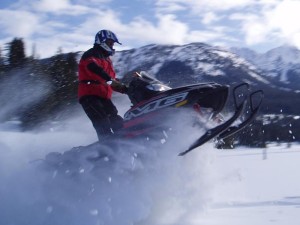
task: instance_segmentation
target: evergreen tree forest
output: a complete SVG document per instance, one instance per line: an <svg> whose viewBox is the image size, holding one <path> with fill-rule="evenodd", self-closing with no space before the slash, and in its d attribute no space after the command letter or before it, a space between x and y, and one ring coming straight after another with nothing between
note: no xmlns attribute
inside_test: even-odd
<svg viewBox="0 0 300 225"><path fill-rule="evenodd" d="M0 122L11 120L17 120L21 121L22 130L32 129L38 126L42 126L45 121L53 121L62 120L72 115L73 110L77 105L77 68L76 53L71 53L63 54L61 50L58 50L57 54L50 58L44 59L36 59L34 56L26 57L25 52L25 44L22 38L15 38L4 47L0 49L0 101L3 105L0 115Z"/></svg>

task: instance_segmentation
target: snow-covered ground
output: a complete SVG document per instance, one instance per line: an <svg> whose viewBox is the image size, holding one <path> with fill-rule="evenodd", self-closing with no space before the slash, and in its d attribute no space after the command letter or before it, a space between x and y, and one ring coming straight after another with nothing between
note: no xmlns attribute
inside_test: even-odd
<svg viewBox="0 0 300 225"><path fill-rule="evenodd" d="M219 224L217 225L228 224L234 225L247 224L263 225L270 224L279 225L288 224L295 225L300 224L300 184L298 171L300 167L299 161L300 157L300 146L295 145L288 149L285 144L280 146L271 146L267 149L239 149L231 151L217 151L215 159L213 163L215 170L214 192L212 196L212 203L208 209L202 214L197 217L198 221L194 224Z"/></svg>
<svg viewBox="0 0 300 225"><path fill-rule="evenodd" d="M217 150L209 143L183 157L176 156L181 146L179 142L173 143L172 147L165 147L164 152L148 153L149 159L142 161L135 157L122 158L124 164L111 167L101 168L95 173L90 173L88 169L82 170L74 176L68 174L58 175L55 170L44 170L38 166L40 161L48 152L55 151L61 152L76 146L92 143L96 138L93 129L86 119L78 120L71 121L71 125L81 123L80 130L68 126L63 129L25 133L3 129L0 133L0 225L9 225L119 225L245 225L300 225L300 181L299 177L300 165L300 145L293 145L289 148L285 145L273 145L266 149L253 149L241 148L233 150Z"/></svg>

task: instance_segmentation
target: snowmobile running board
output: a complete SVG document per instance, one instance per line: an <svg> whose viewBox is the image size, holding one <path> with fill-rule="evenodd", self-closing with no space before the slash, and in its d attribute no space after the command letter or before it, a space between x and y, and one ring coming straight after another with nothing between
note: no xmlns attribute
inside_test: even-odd
<svg viewBox="0 0 300 225"><path fill-rule="evenodd" d="M234 88L233 91L235 110L235 114L225 122L218 126L209 130L199 138L186 150L180 153L179 152L179 156L183 156L191 151L207 142L215 137L219 140L223 139L232 135L239 131L249 124L255 117L261 105L263 97L263 91L261 90L256 91L250 94L250 114L247 119L235 126L230 127L242 114L247 103L248 94L243 96L242 100L238 104L236 91L242 87L247 87L247 90L249 90L249 83L242 83ZM260 95L258 103L254 107L254 95Z"/></svg>

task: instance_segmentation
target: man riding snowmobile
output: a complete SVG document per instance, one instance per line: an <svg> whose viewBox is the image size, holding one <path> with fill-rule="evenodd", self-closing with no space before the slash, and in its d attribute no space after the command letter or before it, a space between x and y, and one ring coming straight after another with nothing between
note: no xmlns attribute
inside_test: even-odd
<svg viewBox="0 0 300 225"><path fill-rule="evenodd" d="M78 95L79 101L88 117L91 121L96 131L99 140L111 135L119 129L123 127L123 119L118 113L117 109L111 100L113 90L122 93L126 93L126 86L117 81L115 72L110 57L114 54L115 50L113 48L114 43L121 44L114 33L108 30L101 30L96 34L95 39L94 46L83 54L79 63L79 80Z"/></svg>
<svg viewBox="0 0 300 225"><path fill-rule="evenodd" d="M192 124L181 124L181 121L175 119L182 116L184 122L186 118L192 119L193 123L199 120L198 126L195 126L195 131L200 131L199 137L186 146L178 147L174 145L174 150L178 155L182 156L197 148L211 140L221 141L225 138L241 130L250 124L256 116L262 102L263 96L263 90L251 91L248 83L243 83L231 88L229 86L211 82L209 83L200 83L172 88L168 87L158 80L144 72L139 72L133 77L126 88L117 82L118 86L126 89L126 93L130 100L132 105L124 115L124 120L122 120L122 129L117 130L114 135L99 142L96 142L86 146L81 146L75 147L68 151L62 153L54 152L49 153L45 158L45 166L64 172L69 171L76 173L87 163L89 168L91 162L94 169L101 168L102 162L110 162L113 166L120 158L115 155L124 154L131 159L135 159L138 155L137 150L141 156L150 145L152 150L161 150L162 142L162 136L166 137L166 142L172 144L173 135L180 134L180 138L185 139L187 134L181 132L182 128L189 128ZM100 109L105 113L102 103L108 100L97 94L86 94L88 102L83 101L83 106L87 113L93 113L97 110L90 102L100 105ZM101 122L103 118L111 121L112 117L111 114L100 114L99 117L91 118L97 129L97 122ZM105 83L105 78L97 82L103 82L104 87L109 88ZM225 111L230 112L226 117L221 116ZM121 120L115 109L114 115ZM223 120L217 121L220 117ZM141 151L136 149L141 147ZM95 91L98 86L95 86Z"/></svg>

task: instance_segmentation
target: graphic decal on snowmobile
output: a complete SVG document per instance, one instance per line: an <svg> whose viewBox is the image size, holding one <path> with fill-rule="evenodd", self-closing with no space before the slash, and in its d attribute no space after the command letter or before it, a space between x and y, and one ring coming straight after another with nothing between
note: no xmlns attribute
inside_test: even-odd
<svg viewBox="0 0 300 225"><path fill-rule="evenodd" d="M152 101L145 105L138 107L135 108L127 112L124 116L124 120L126 121L139 116L143 114L148 114L146 113L152 112L161 108L167 107L183 101L184 100L185 100L189 92L182 92L184 93L180 93L162 98Z"/></svg>

